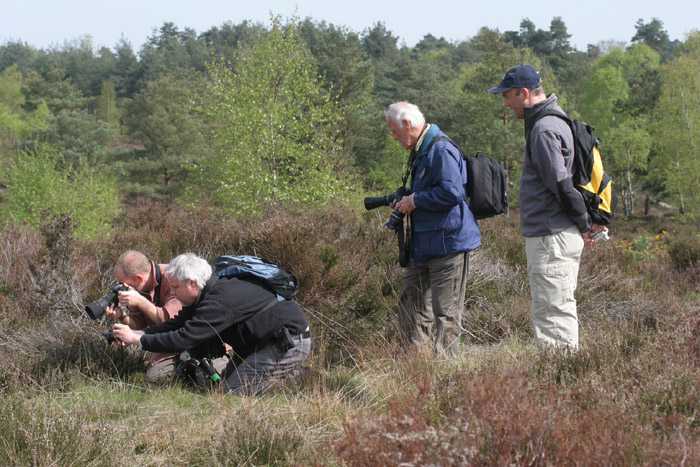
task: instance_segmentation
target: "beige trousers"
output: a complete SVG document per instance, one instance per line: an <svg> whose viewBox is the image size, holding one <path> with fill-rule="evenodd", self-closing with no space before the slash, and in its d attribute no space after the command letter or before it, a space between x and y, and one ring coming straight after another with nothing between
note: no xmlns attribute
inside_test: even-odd
<svg viewBox="0 0 700 467"><path fill-rule="evenodd" d="M526 237L525 241L529 284L531 295L531 314L534 331L539 346L568 347L572 350L578 349L578 324L576 302L574 295L576 287L581 254L584 243L581 235L576 227L572 226L568 229L555 234L539 237Z"/></svg>

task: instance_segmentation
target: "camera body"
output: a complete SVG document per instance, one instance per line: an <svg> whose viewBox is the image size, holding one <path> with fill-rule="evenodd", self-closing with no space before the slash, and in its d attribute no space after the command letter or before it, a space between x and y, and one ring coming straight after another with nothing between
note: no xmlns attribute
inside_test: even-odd
<svg viewBox="0 0 700 467"><path fill-rule="evenodd" d="M111 304L118 304L118 292L123 291L128 291L131 287L121 282L115 282L109 286L110 292L97 300L85 306L85 310L87 314L92 320L96 320L104 314L104 310Z"/></svg>
<svg viewBox="0 0 700 467"><path fill-rule="evenodd" d="M605 241L609 240L609 236L608 231L607 229L599 228L592 234L590 236L591 239L596 242L600 240L605 240Z"/></svg>
<svg viewBox="0 0 700 467"><path fill-rule="evenodd" d="M188 378L197 384L197 381L201 379L208 380L215 383L221 380L221 376L214 367L209 359L205 357L201 358L196 358L187 351L182 351L179 356L179 362L175 370L175 374L178 376Z"/></svg>
<svg viewBox="0 0 700 467"><path fill-rule="evenodd" d="M374 209L383 206L390 206L394 201L397 203L405 196L409 196L412 192L403 186L398 188L395 192L379 196L373 197L369 196L364 198L364 205L367 210ZM405 215L394 208L387 220L382 226L390 230L395 231L402 227L402 221Z"/></svg>

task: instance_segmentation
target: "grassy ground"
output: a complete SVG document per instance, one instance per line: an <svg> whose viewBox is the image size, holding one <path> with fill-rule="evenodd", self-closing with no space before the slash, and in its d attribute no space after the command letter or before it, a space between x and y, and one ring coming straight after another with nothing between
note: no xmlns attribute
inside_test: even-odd
<svg viewBox="0 0 700 467"><path fill-rule="evenodd" d="M0 465L508 465L700 465L698 300L700 245L693 220L657 215L614 222L612 239L585 251L577 291L582 348L576 355L540 354L532 342L523 242L518 232L517 214L481 222L484 245L472 258L461 357L452 360L402 351L395 345L395 309L401 270L396 264L394 237L379 227L387 212L366 212L356 219L339 212L278 213L265 220L232 220L204 212L193 216L174 208L163 218L153 217L154 206L134 206L128 219L140 219L139 226L119 225L112 236L81 243L70 236L70 221L51 218L41 232L6 228L0 232L0 350L4 356L0 374ZM183 251L194 251L210 259L221 253L257 253L295 271L303 287L298 299L309 315L315 340L304 382L255 398L223 395L216 391L198 391L182 385L150 386L144 379L145 356L137 350L107 347L100 336L110 323L89 321L82 305L104 294L112 278L110 268L120 251L134 247L163 262Z"/></svg>

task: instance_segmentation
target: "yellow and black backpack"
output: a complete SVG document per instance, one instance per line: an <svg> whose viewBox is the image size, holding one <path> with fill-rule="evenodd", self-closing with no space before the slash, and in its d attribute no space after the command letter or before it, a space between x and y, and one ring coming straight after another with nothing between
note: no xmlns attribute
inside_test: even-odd
<svg viewBox="0 0 700 467"><path fill-rule="evenodd" d="M572 180L575 187L582 195L588 212L594 223L601 225L608 225L612 220L617 202L617 198L613 188L612 179L604 170L600 153L600 141L593 133L594 127L579 120L573 120L566 115L551 109L546 109L536 116L538 120L543 117L549 115L557 116L567 122L572 131L575 144L575 150Z"/></svg>

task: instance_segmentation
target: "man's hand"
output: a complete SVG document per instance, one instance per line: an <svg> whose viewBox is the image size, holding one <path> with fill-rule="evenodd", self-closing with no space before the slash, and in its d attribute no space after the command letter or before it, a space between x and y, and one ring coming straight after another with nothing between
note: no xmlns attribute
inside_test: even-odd
<svg viewBox="0 0 700 467"><path fill-rule="evenodd" d="M120 342L126 345L138 345L140 336L143 335L143 331L135 331L131 329L128 325L122 324L114 324L112 328L112 332L115 339Z"/></svg>
<svg viewBox="0 0 700 467"><path fill-rule="evenodd" d="M142 309L145 303L149 303L151 302L133 288L129 288L129 291L119 291L118 293L119 303L124 306L137 309Z"/></svg>
<svg viewBox="0 0 700 467"><path fill-rule="evenodd" d="M406 196L401 199L398 203L395 203L394 209L395 209L404 214L409 214L416 209L413 203L413 194L409 195L411 196Z"/></svg>
<svg viewBox="0 0 700 467"><path fill-rule="evenodd" d="M599 225L594 223L591 228L591 229L586 232L583 232L582 235L584 241L584 245L591 245L595 244L595 240L590 237L599 229L606 231L608 230L607 227Z"/></svg>
<svg viewBox="0 0 700 467"><path fill-rule="evenodd" d="M104 315L108 318L114 319L118 319L122 322L126 315L122 309L116 304L110 304L104 311Z"/></svg>

